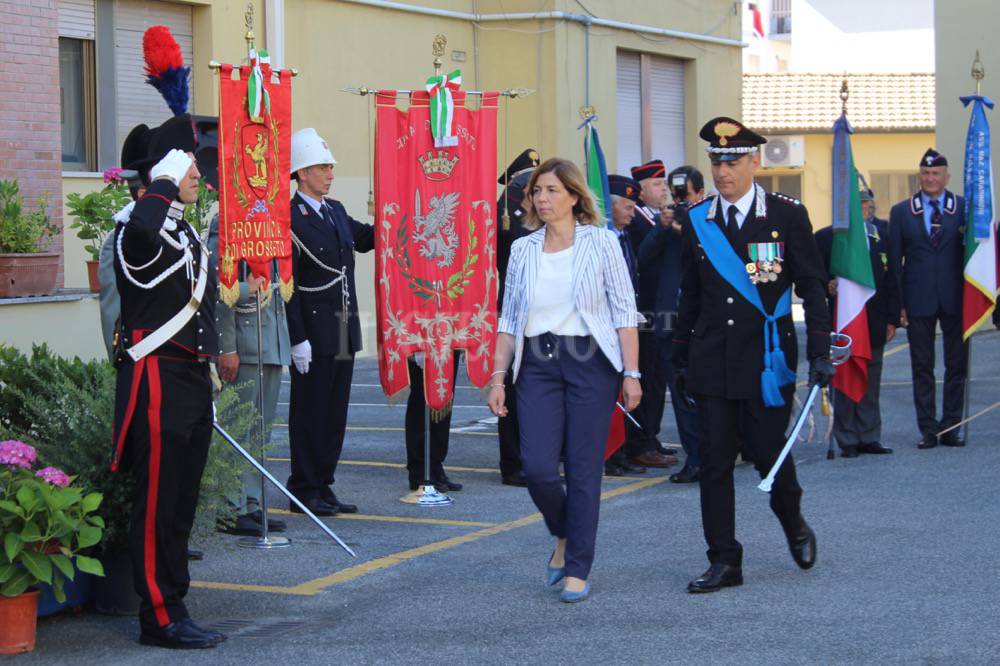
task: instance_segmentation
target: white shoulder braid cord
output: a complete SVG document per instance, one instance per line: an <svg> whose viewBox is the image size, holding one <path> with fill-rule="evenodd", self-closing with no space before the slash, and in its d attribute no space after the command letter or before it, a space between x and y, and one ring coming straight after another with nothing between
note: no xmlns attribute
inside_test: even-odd
<svg viewBox="0 0 1000 666"><path fill-rule="evenodd" d="M332 287L338 283L341 283L342 298L342 306L344 315L346 318L350 300L349 291L346 279L346 265L339 270L328 266L318 259L297 237L292 231L291 238L294 244L319 267L337 277L325 285L317 287L306 287L300 284L296 284L296 289L306 292L317 292L324 291Z"/></svg>
<svg viewBox="0 0 1000 666"><path fill-rule="evenodd" d="M130 282L144 290L151 290L185 265L188 279L191 283L192 295L189 301L169 320L138 343L125 351L136 362L158 348L170 339L186 325L198 310L206 288L208 272L209 251L206 243L200 242L200 252L199 273L195 282L193 263L194 259L187 233L183 229L179 234L179 239L174 239L168 232L177 230L177 220L182 218L184 205L177 202L172 202L159 234L169 246L183 253L179 260L148 282L141 282L129 272L149 268L162 254L162 246L151 261L141 266L132 266L125 261L122 245L123 232L119 234L116 246L123 273ZM119 223L127 223L127 219L123 221L119 219Z"/></svg>

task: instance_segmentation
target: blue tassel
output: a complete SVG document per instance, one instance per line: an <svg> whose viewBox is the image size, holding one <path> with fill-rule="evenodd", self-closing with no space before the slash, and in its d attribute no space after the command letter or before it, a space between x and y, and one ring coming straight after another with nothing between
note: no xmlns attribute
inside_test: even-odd
<svg viewBox="0 0 1000 666"><path fill-rule="evenodd" d="M176 117L187 113L190 92L188 83L190 71L190 67L177 67L164 70L159 76L147 76L146 81L158 90Z"/></svg>
<svg viewBox="0 0 1000 666"><path fill-rule="evenodd" d="M769 369L765 369L761 375L761 385L763 401L766 407L782 407L785 403L779 387L778 381L773 370Z"/></svg>

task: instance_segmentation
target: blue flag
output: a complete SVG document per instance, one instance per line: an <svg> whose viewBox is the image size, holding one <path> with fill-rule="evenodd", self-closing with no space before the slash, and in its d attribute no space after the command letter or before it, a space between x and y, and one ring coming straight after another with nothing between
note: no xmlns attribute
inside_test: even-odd
<svg viewBox="0 0 1000 666"><path fill-rule="evenodd" d="M968 216L968 223L973 229L974 239L978 241L989 239L993 215L992 180L990 146L990 129L984 107L993 108L994 104L991 99L981 96L967 96L960 98L964 106L973 103L965 149L964 178L964 193Z"/></svg>
<svg viewBox="0 0 1000 666"><path fill-rule="evenodd" d="M857 190L857 184L852 176L853 166L853 157L850 136L854 131L847 119L846 114L842 114L835 123L833 129L834 134L833 153L832 199L833 203L832 227L835 231L849 229L851 216L851 209L852 189Z"/></svg>

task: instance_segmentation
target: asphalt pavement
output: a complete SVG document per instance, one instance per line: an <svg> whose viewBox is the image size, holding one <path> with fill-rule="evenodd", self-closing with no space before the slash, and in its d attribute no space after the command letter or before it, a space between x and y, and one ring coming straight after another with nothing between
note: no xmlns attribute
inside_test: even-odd
<svg viewBox="0 0 1000 666"><path fill-rule="evenodd" d="M17 663L129 664L190 663L405 664L440 663L529 664L579 663L682 664L983 664L1000 662L1000 589L995 558L1000 546L998 489L1000 409L984 415L969 427L970 446L918 451L905 333L888 346L882 381L883 443L895 449L894 455L826 460L826 419L816 407L811 441L795 445L805 515L818 535L818 565L808 572L796 568L752 467L737 467L737 533L744 546L744 586L708 595L688 595L685 584L706 569L697 486L669 484L666 469L624 478L606 478L590 600L572 606L559 603L557 591L544 585L544 569L553 544L524 489L500 485L495 421L461 369L452 428L448 475L466 485L450 507L420 508L398 502L408 490L403 437L404 405L388 406L379 386L375 360L358 361L351 395L350 426L335 489L342 500L358 504L361 514L326 520L358 553L354 560L272 493L273 515L288 522L291 548L267 551L242 548L228 535L197 545L206 551L204 561L191 563L194 585L187 599L196 621L224 629L231 637L218 649L185 653L139 646L136 619L70 613L40 620L36 652L16 658ZM975 337L970 414L993 404L1000 387L1000 334L992 332ZM288 473L287 428L278 426L269 466L282 480ZM678 441L668 401L661 439ZM287 384L279 412L287 415Z"/></svg>

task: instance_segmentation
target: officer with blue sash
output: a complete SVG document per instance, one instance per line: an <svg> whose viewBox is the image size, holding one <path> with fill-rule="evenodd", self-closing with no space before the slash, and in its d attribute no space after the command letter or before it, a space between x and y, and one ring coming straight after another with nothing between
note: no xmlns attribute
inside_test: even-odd
<svg viewBox="0 0 1000 666"><path fill-rule="evenodd" d="M792 287L804 303L810 383L827 384L835 372L829 360L830 320L825 297L825 274L806 209L797 201L780 194L766 192L753 178L760 163L759 146L767 141L732 118L720 117L707 122L699 135L708 142L714 182L718 194L689 209L691 223L683 228L681 291L672 354L678 391L698 406L701 465L699 477L703 526L708 548L709 570L688 585L689 592L710 592L742 584L742 547L735 535L734 464L740 445L749 453L762 477L767 474L783 447L793 401L798 350L791 310ZM816 537L800 513L801 491L791 455L781 467L774 482L770 504L784 530L794 561L803 569L812 568L816 557Z"/></svg>

